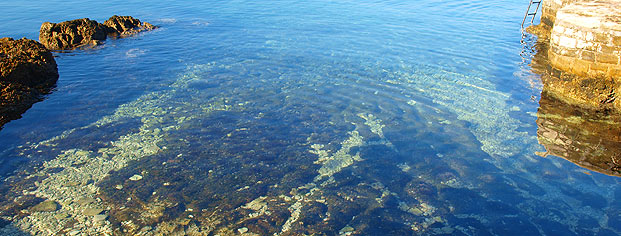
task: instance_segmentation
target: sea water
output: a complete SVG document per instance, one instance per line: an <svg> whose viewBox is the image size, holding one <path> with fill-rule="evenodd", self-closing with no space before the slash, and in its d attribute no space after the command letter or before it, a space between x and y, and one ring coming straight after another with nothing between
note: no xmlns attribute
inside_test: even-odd
<svg viewBox="0 0 621 236"><path fill-rule="evenodd" d="M238 0L232 1L7 1L0 3L0 37L38 39L39 24L87 17L102 22L112 15L131 15L160 28L124 39L111 39L94 49L54 53L61 76L54 91L16 120L6 124L0 132L0 160L3 181L0 186L0 225L2 234L69 235L166 235L175 234L236 235L615 235L621 233L621 190L619 178L594 172L557 157L537 154L547 152L539 143L537 118L541 91L540 77L529 68L531 45L525 44L519 27L528 2L501 0L341 1L255 1ZM35 206L45 201L57 204L57 210L39 212Z"/></svg>

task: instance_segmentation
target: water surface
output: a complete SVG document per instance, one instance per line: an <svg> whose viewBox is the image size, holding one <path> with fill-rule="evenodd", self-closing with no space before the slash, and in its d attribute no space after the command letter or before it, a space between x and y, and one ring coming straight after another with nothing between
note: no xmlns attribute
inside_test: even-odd
<svg viewBox="0 0 621 236"><path fill-rule="evenodd" d="M538 75L530 72L519 27L526 3L511 1L280 1L172 2L97 1L61 2L14 1L0 4L1 36L37 38L39 24L87 17L102 22L113 14L133 16L161 27L156 30L125 39L109 40L98 49L55 54L61 75L55 92L0 130L0 152L3 180L0 214L3 233L50 234L113 234L168 235L172 233L288 235L312 234L343 235L512 235L615 235L621 233L621 189L618 178L594 172L552 155L541 158L544 147L539 145L537 116L541 89ZM31 206L50 199L61 205L55 212L33 212Z"/></svg>

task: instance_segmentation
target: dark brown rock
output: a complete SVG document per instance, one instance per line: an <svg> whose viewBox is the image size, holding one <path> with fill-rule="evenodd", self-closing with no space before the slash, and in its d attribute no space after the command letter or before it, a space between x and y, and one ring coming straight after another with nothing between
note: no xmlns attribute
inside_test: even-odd
<svg viewBox="0 0 621 236"><path fill-rule="evenodd" d="M58 74L57 65L50 51L41 44L33 40L26 39L14 40L11 38L1 38L0 43L0 127L11 120L19 118L32 104L40 100L41 94L47 93L54 85L58 78Z"/></svg>
<svg viewBox="0 0 621 236"><path fill-rule="evenodd" d="M102 24L87 18L79 19L57 23L44 22L41 26L39 40L46 47L51 50L69 50L81 47L86 47L101 44L108 36L117 37L129 36L140 32L157 28L151 24L139 20L130 16L118 16L114 15L107 20Z"/></svg>
<svg viewBox="0 0 621 236"><path fill-rule="evenodd" d="M114 15L104 22L104 24L107 28L109 36L123 36L135 34L142 31L151 30L157 28L151 24L146 22L142 22L138 19L134 18L130 16L120 16Z"/></svg>
<svg viewBox="0 0 621 236"><path fill-rule="evenodd" d="M93 20L86 18L79 19L57 23L44 22L41 26L39 40L46 47L51 50L68 50L90 45L96 45L106 39L107 30L105 26Z"/></svg>

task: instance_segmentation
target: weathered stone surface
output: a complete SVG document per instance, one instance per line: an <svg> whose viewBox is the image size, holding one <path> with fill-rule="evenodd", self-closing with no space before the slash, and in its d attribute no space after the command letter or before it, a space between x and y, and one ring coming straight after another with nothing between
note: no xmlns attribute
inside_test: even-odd
<svg viewBox="0 0 621 236"><path fill-rule="evenodd" d="M115 37L132 35L144 31L157 28L151 24L139 20L130 16L118 16L114 15L107 20L102 24L88 18L79 19L57 23L44 22L40 30L39 41L49 49L54 50L69 50L81 47L86 47L101 44L108 36Z"/></svg>
<svg viewBox="0 0 621 236"><path fill-rule="evenodd" d="M58 79L58 72L56 63L53 56L49 50L39 43L33 40L25 39L14 40L11 38L1 38L0 43L0 127L9 121L18 118L34 103L40 99L40 95L48 92Z"/></svg>
<svg viewBox="0 0 621 236"><path fill-rule="evenodd" d="M563 7L570 4L581 0L545 0L547 1L542 1L541 11L542 9L541 22L547 27L551 28L554 24L556 17L557 11Z"/></svg>
<svg viewBox="0 0 621 236"><path fill-rule="evenodd" d="M146 22L142 22L138 19L134 18L130 16L120 16L114 15L104 22L104 24L107 28L109 36L120 36L131 35L142 31L151 30L157 28L151 24Z"/></svg>
<svg viewBox="0 0 621 236"><path fill-rule="evenodd" d="M40 30L39 41L49 49L54 50L70 50L79 47L89 45L96 45L106 39L107 31L105 26L93 20L86 18L79 19L57 23L44 22L41 26Z"/></svg>
<svg viewBox="0 0 621 236"><path fill-rule="evenodd" d="M555 22L551 32L550 47L549 55L550 61L556 68L582 76L594 76L617 77L614 72L621 68L621 44L614 44L612 39L616 36L621 34L621 2L613 0L600 0L602 1L584 2L578 2L570 4L558 10Z"/></svg>

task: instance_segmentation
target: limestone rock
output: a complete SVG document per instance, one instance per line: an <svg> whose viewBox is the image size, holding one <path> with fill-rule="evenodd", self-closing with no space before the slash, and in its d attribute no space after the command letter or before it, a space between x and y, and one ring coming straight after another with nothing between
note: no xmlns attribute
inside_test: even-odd
<svg viewBox="0 0 621 236"><path fill-rule="evenodd" d="M151 30L157 28L151 24L146 22L142 22L138 19L134 18L130 16L120 16L114 15L104 22L104 24L107 28L109 36L122 36L131 35L142 31Z"/></svg>
<svg viewBox="0 0 621 236"><path fill-rule="evenodd" d="M40 30L39 41L49 49L54 50L68 50L87 45L95 45L106 39L107 31L105 26L93 20L86 18L79 19L57 23L44 22L41 26Z"/></svg>
<svg viewBox="0 0 621 236"><path fill-rule="evenodd" d="M4 124L11 120L19 118L23 112L24 112L40 99L40 95L48 92L58 79L58 72L57 65L51 52L41 44L33 40L25 39L15 40L11 38L1 38L0 44L0 128Z"/></svg>

